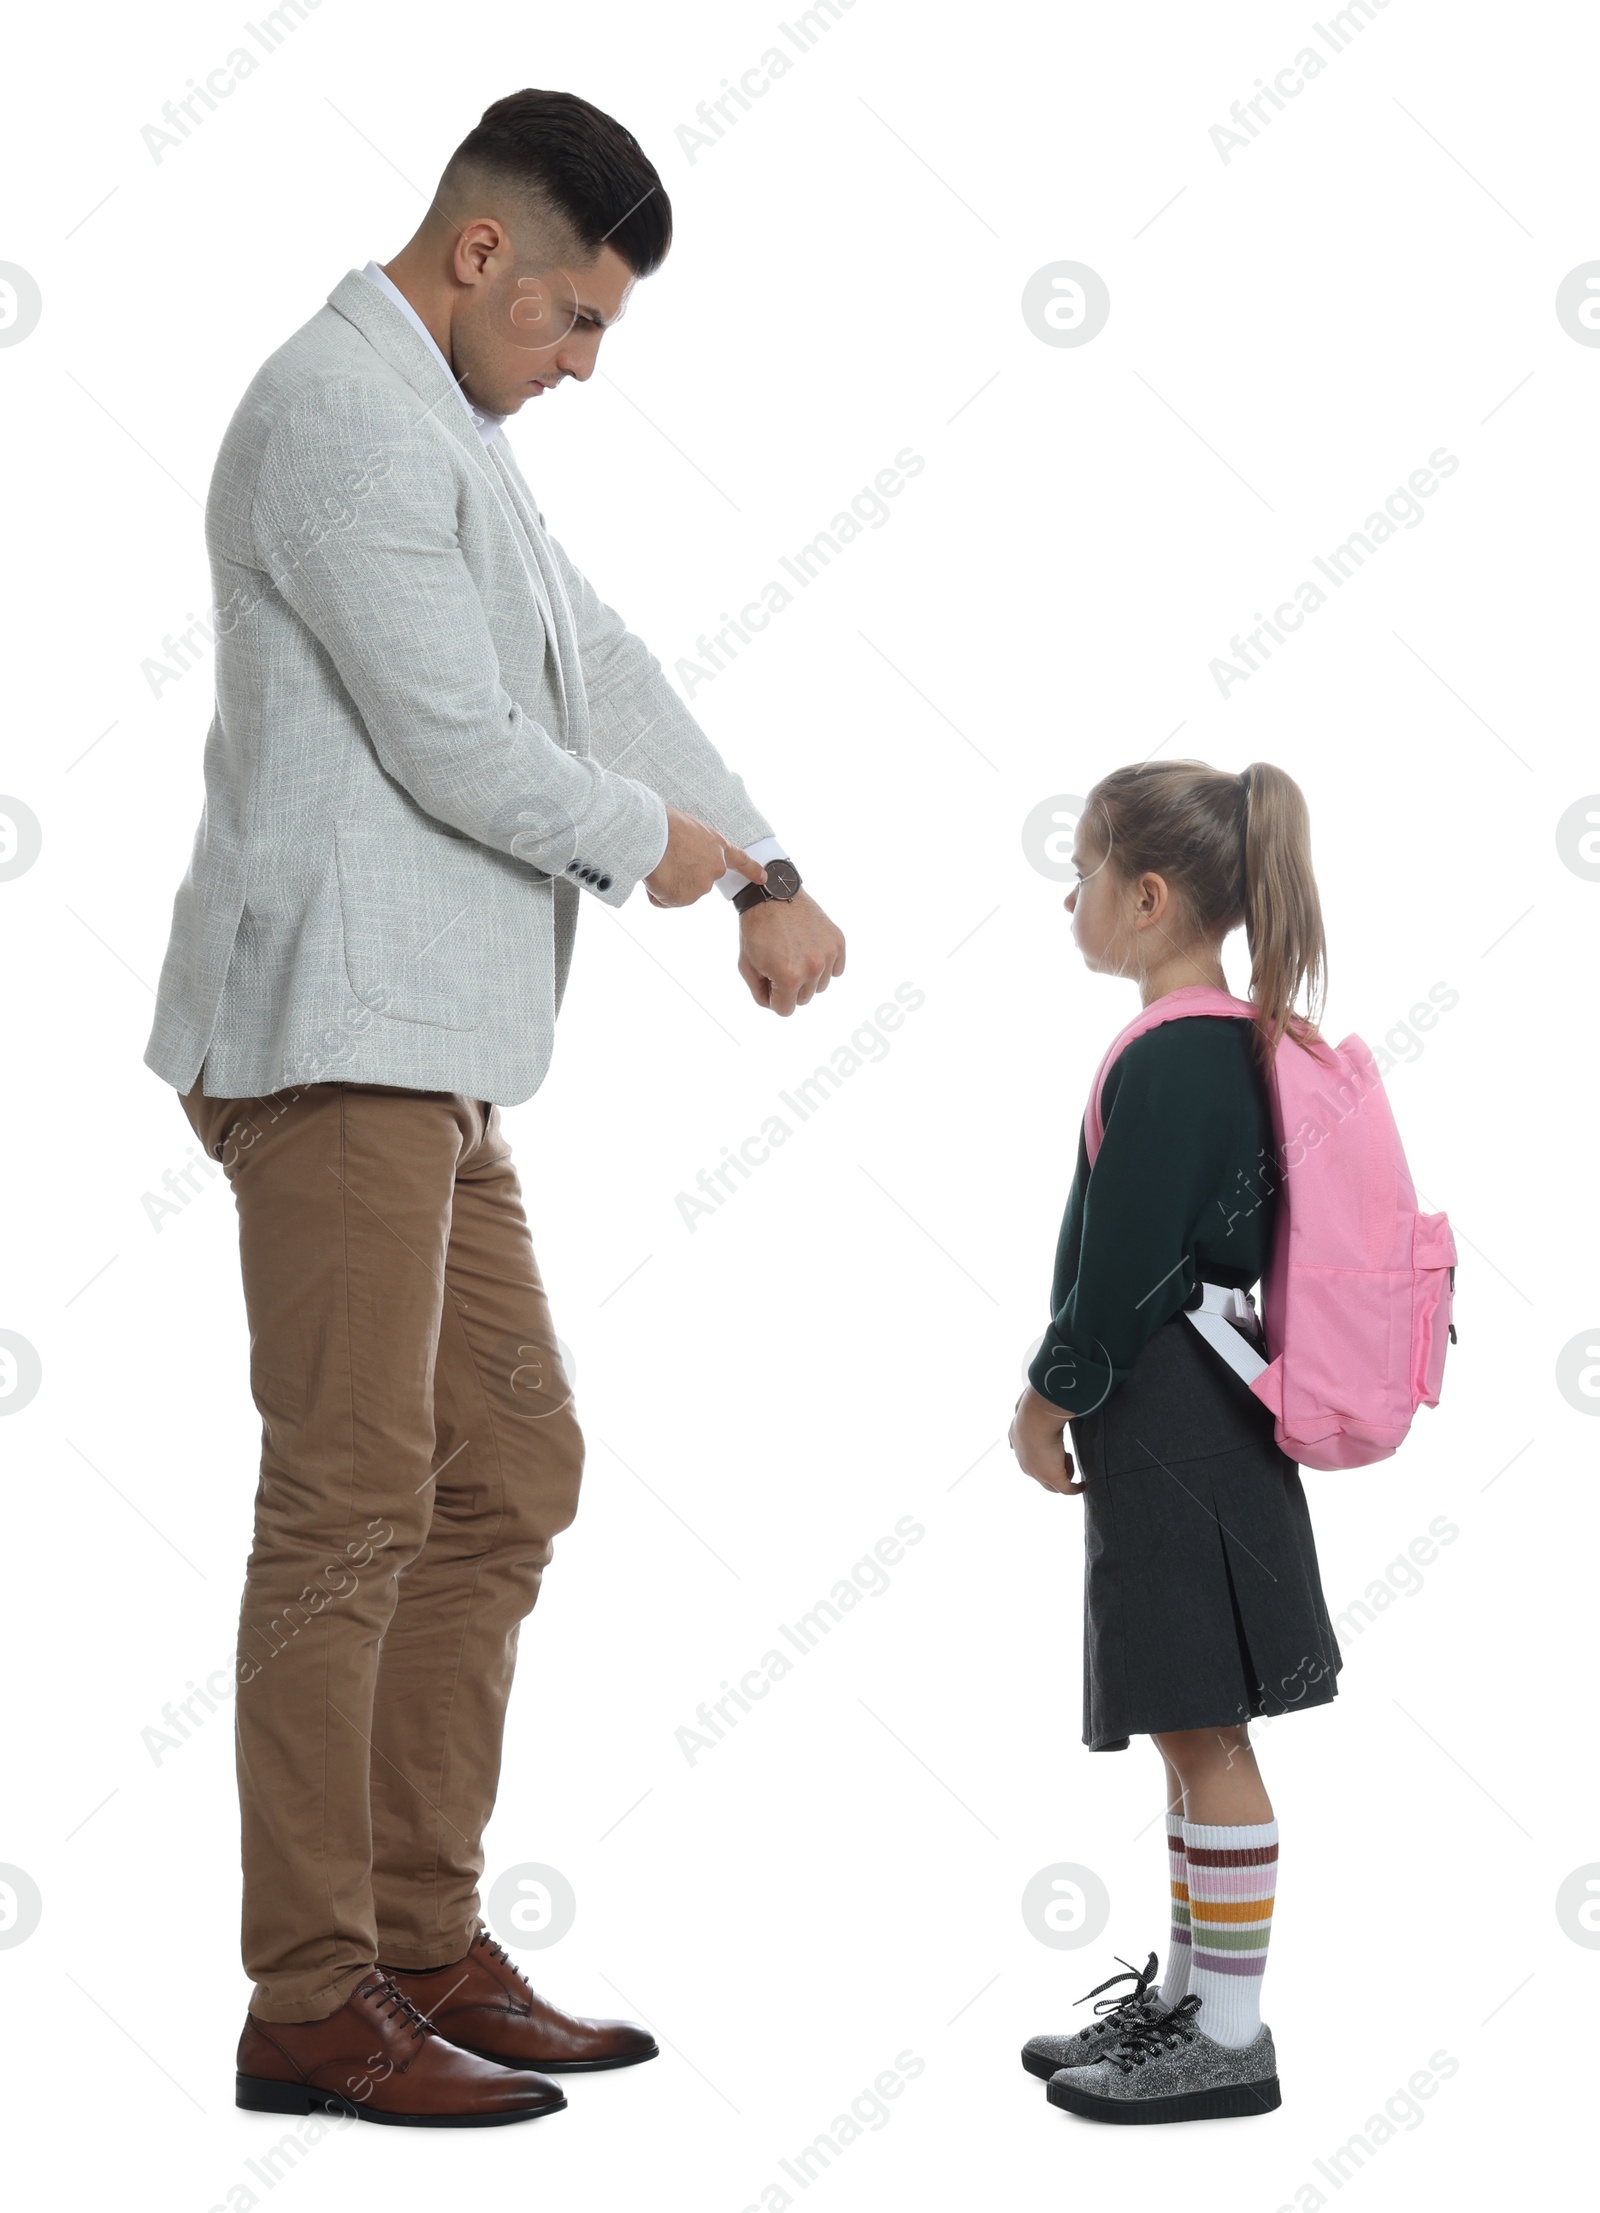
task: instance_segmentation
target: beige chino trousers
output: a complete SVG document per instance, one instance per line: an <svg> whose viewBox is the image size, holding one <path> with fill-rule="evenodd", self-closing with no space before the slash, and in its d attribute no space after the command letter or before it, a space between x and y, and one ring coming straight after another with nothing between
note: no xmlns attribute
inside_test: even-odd
<svg viewBox="0 0 1600 2213"><path fill-rule="evenodd" d="M227 1173L237 1203L252 1390L262 1421L262 1461L240 1622L236 1732L243 1875L243 1954L259 2019L319 2019L337 2010L374 1962L423 1969L461 1958L477 1932L483 1831L494 1803L520 1622L534 1605L554 1538L575 1515L584 1453L498 1109L457 1094L319 1082L257 1099L183 1098L192 1128Z"/></svg>

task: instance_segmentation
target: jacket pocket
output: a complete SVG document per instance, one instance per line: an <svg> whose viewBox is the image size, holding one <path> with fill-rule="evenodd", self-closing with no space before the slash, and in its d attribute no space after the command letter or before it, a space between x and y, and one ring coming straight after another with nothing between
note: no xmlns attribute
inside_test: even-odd
<svg viewBox="0 0 1600 2213"><path fill-rule="evenodd" d="M334 836L346 972L351 988L362 1004L391 1019L460 1031L474 1030L481 1021L478 935L472 898L454 845L441 838L437 865L430 865L430 857L403 850L380 832L336 823Z"/></svg>

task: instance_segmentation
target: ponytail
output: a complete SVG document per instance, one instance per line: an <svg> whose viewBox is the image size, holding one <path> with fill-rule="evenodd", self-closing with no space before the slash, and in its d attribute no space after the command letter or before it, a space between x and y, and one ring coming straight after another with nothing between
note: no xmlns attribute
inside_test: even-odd
<svg viewBox="0 0 1600 2213"><path fill-rule="evenodd" d="M1315 1039L1326 990L1326 948L1320 901L1311 862L1308 808L1300 787L1287 773L1270 763L1258 762L1244 769L1239 780L1244 792L1244 877L1246 938L1251 960L1250 997L1257 1009L1258 1036L1264 1060L1270 1061L1283 1034L1304 1045ZM1303 986L1308 997L1305 1014L1295 1010Z"/></svg>
<svg viewBox="0 0 1600 2213"><path fill-rule="evenodd" d="M1128 882L1151 870L1169 881L1195 930L1218 941L1243 924L1251 961L1249 995L1256 1009L1256 1047L1261 1060L1269 1064L1284 1034L1309 1047L1316 1042L1326 982L1326 948L1319 898L1311 863L1308 812L1301 788L1273 763L1254 763L1237 776L1194 760L1148 762L1112 771L1095 785L1085 801L1084 816L1111 863ZM1304 990L1306 1011L1295 1008Z"/></svg>

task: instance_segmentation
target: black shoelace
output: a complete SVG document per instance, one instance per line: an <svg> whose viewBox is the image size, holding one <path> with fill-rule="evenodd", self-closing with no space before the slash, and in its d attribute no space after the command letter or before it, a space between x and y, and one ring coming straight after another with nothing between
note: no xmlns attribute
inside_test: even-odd
<svg viewBox="0 0 1600 2213"><path fill-rule="evenodd" d="M1197 1994L1191 1993L1165 2014L1140 2019L1107 2055L1108 2062L1125 2074L1162 2052L1192 2042L1198 2032L1195 2020L1202 2002Z"/></svg>
<svg viewBox="0 0 1600 2213"><path fill-rule="evenodd" d="M1121 2026L1121 2017L1140 2008L1157 1971L1157 1955L1152 1951L1143 1970L1136 1970L1118 1954L1119 1963L1127 1972L1110 1977L1074 2003L1081 2004L1100 1997L1100 1993L1113 1989L1116 1985L1132 1980L1136 1988L1114 1999L1101 1998L1094 2011L1104 2018L1094 2025L1100 2032L1114 2025Z"/></svg>

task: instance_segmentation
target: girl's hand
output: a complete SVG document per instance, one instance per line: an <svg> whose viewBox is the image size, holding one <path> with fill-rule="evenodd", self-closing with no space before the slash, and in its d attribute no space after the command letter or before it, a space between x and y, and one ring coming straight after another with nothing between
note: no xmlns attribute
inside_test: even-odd
<svg viewBox="0 0 1600 2213"><path fill-rule="evenodd" d="M1082 1491L1083 1481L1074 1479L1074 1462L1065 1447L1066 1413L1028 1385L1017 1403L1008 1440L1022 1470L1047 1490L1065 1495Z"/></svg>

